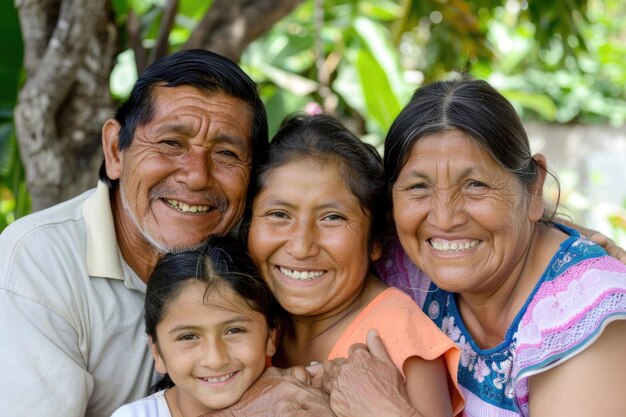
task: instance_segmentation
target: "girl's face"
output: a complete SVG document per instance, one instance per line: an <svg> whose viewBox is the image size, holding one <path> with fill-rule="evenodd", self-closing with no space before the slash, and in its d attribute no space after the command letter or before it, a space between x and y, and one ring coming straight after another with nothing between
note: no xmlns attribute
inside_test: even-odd
<svg viewBox="0 0 626 417"><path fill-rule="evenodd" d="M157 342L150 344L157 372L168 373L175 385L170 392L183 415L198 416L214 409L224 408L236 403L264 370L267 361L275 352L276 334L268 328L265 317L260 313L249 308L243 299L224 283L210 289L205 297L206 284L191 280L184 287L180 295L168 305L166 314L156 328Z"/></svg>
<svg viewBox="0 0 626 417"><path fill-rule="evenodd" d="M333 314L346 308L356 300L365 282L371 255L367 245L371 221L361 206L360 202L344 184L337 162L321 162L309 159L299 159L273 170L267 179L267 184L254 199L252 218L248 239L248 248L251 256L277 300L290 314L308 316Z"/></svg>
<svg viewBox="0 0 626 417"><path fill-rule="evenodd" d="M531 237L533 223L539 220L543 211L541 196L542 180L538 180L528 195L513 175L503 168L471 138L459 131L450 131L425 137L416 142L392 189L393 215L399 238L408 256L442 288L453 292L482 294L491 293L501 286L503 282L521 270Z"/></svg>

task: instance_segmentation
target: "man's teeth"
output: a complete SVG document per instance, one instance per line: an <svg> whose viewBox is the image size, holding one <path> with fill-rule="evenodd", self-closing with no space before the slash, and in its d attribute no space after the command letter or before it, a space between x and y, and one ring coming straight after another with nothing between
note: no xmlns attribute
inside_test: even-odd
<svg viewBox="0 0 626 417"><path fill-rule="evenodd" d="M316 278L322 275L324 273L321 271L296 271L288 269L283 267L279 267L280 271L285 275L293 279L300 280L311 280Z"/></svg>
<svg viewBox="0 0 626 417"><path fill-rule="evenodd" d="M201 378L207 382L212 383L220 383L225 381L232 377L234 374L234 372L229 374L218 377L212 378Z"/></svg>
<svg viewBox="0 0 626 417"><path fill-rule="evenodd" d="M185 203L180 202L176 200L169 199L165 199L167 204L183 212L198 213L204 213L210 211L210 206L201 206L189 205Z"/></svg>
<svg viewBox="0 0 626 417"><path fill-rule="evenodd" d="M459 242L437 242L431 240L430 242L432 247L437 251L446 251L455 252L465 250L475 246L479 243L479 240L475 240L468 242L461 243Z"/></svg>

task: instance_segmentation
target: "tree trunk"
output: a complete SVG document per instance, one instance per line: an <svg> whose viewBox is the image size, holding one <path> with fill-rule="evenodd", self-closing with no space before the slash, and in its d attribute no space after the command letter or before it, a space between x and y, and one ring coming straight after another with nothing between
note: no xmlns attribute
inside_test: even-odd
<svg viewBox="0 0 626 417"><path fill-rule="evenodd" d="M31 194L33 211L41 209L76 195L96 184L97 169L102 159L100 136L100 131L103 121L112 115L113 109L108 82L118 48L116 28L106 0L16 0L24 43L24 65L27 77L26 82L20 92L14 115L22 160L24 164L28 189Z"/></svg>
<svg viewBox="0 0 626 417"><path fill-rule="evenodd" d="M20 19L24 43L24 65L27 77L19 96L14 116L21 156L25 168L28 189L31 194L33 212L72 197L96 184L98 168L102 160L101 143L101 127L106 118L111 117L114 109L109 88L109 78L119 49L117 30L108 0L14 0ZM237 62L246 46L305 0L215 0L205 16L190 38L184 48L205 48L222 54Z"/></svg>

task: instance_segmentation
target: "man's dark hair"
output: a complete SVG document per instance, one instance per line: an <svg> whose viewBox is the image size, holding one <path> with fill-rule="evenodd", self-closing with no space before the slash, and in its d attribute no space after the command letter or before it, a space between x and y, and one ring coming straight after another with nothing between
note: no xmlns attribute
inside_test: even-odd
<svg viewBox="0 0 626 417"><path fill-rule="evenodd" d="M120 124L118 149L121 151L129 147L133 139L136 128L150 122L155 114L153 95L154 86L173 87L186 85L194 87L207 94L222 93L240 99L249 104L253 115L252 126L252 139L253 165L268 146L268 131L266 111L256 85L237 64L222 56L202 49L190 49L177 52L161 58L148 67L136 82L127 101L117 109L115 118ZM103 161L99 173L100 179L112 188L118 181L109 179Z"/></svg>

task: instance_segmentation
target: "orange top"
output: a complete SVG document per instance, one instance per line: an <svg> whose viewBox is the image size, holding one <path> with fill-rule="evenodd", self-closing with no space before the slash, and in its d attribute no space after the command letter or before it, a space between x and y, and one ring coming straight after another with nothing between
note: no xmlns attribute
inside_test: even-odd
<svg viewBox="0 0 626 417"><path fill-rule="evenodd" d="M457 373L460 356L460 350L426 315L410 297L396 288L387 288L366 306L350 325L329 353L328 360L340 357L348 357L349 347L355 343L365 343L367 334L370 329L377 330L392 360L404 378L403 365L408 358L415 356L430 360L443 356L447 367L449 379L453 384L449 387L453 410L455 415L460 413L464 404L457 381Z"/></svg>

